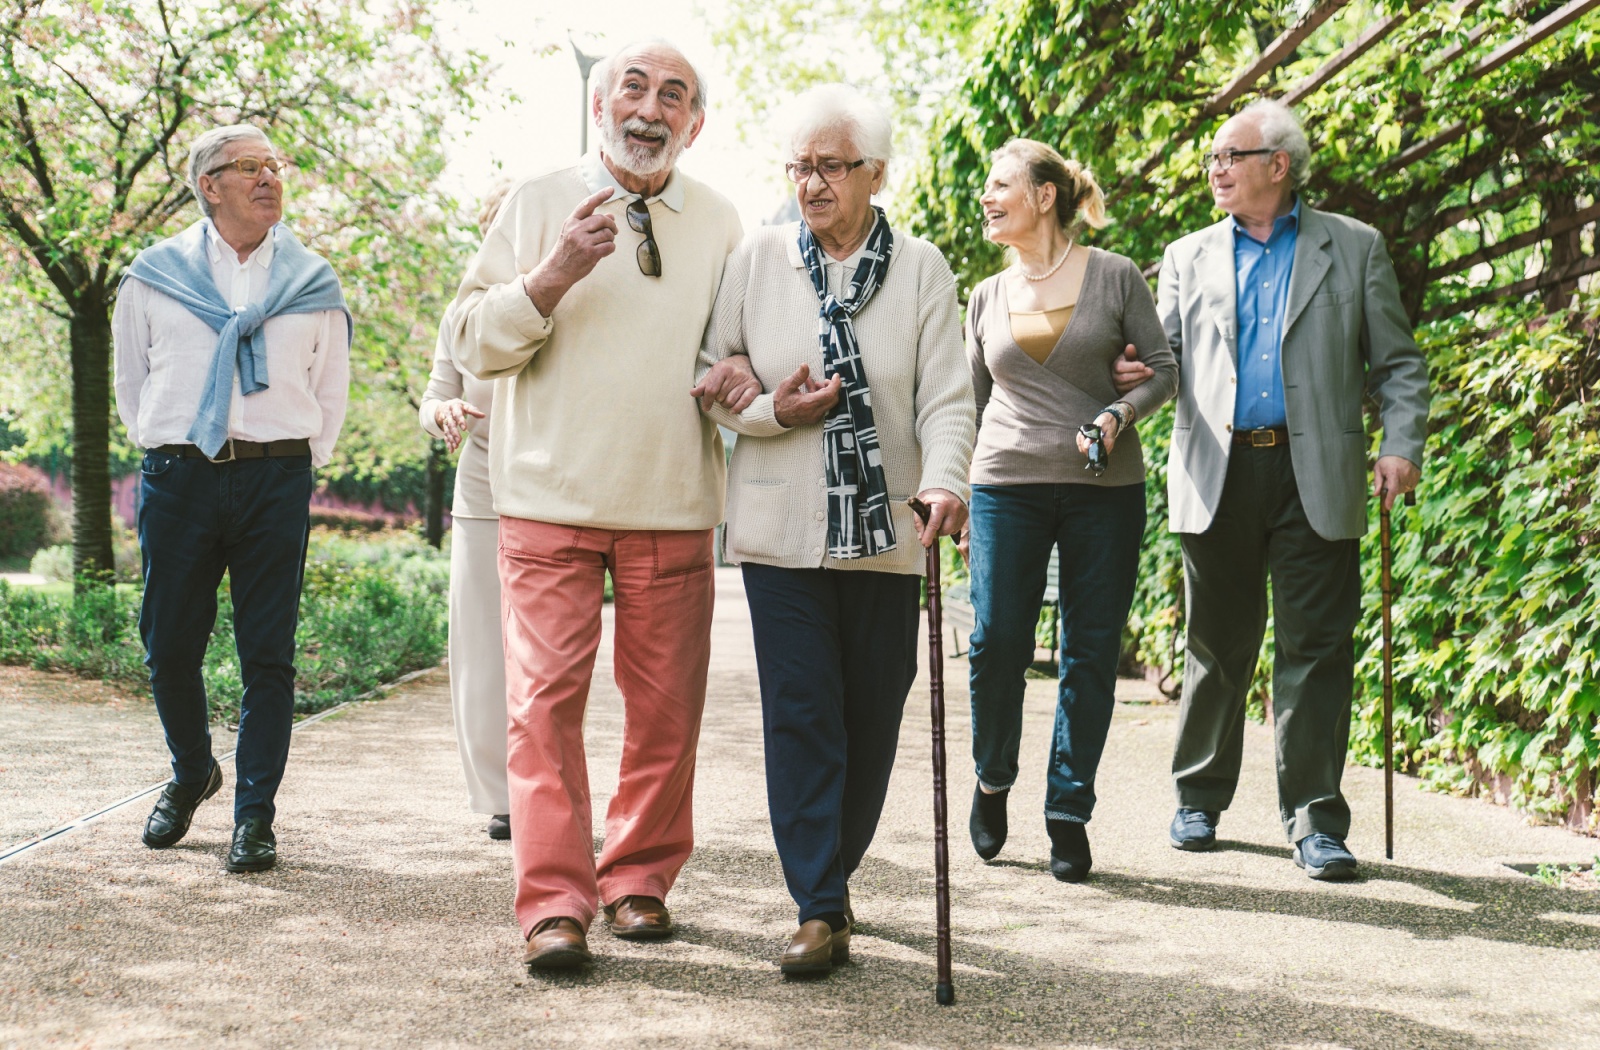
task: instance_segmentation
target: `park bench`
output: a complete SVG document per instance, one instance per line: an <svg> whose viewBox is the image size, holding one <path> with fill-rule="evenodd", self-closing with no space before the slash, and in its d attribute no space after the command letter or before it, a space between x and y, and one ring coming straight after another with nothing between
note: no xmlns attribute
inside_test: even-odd
<svg viewBox="0 0 1600 1050"><path fill-rule="evenodd" d="M954 656L964 655L975 620L970 598L970 581L964 580L952 585L942 593L942 620L951 630ZM1048 562L1047 577L1041 608L1048 608L1059 600L1059 552L1053 548ZM1060 624L1058 615L1049 655L1052 660L1056 659L1060 646Z"/></svg>

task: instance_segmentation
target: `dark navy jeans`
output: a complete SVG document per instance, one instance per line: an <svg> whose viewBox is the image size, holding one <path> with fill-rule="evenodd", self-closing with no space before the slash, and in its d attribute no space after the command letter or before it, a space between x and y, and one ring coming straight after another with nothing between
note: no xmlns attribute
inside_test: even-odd
<svg viewBox="0 0 1600 1050"><path fill-rule="evenodd" d="M204 781L213 760L202 664L217 615L217 590L224 572L229 573L237 652L243 686L236 761L235 820L275 816L274 798L286 764L293 715L295 638L308 532L309 502L314 485L310 456L266 458L220 464L148 450L143 458L138 533L143 560L144 590L140 624L152 689L171 755L174 778L185 785Z"/></svg>
<svg viewBox="0 0 1600 1050"><path fill-rule="evenodd" d="M1145 518L1144 485L1105 487L1086 484L973 485L969 544L974 627L969 655L974 757L978 779L989 788L1009 789L1017 778L1026 671L1033 659L1035 629L1046 583L1050 550L1059 547L1061 647L1058 699L1045 802L1046 818L1088 822L1095 803L1094 781L1113 712L1115 680L1123 629L1132 603Z"/></svg>
<svg viewBox="0 0 1600 1050"><path fill-rule="evenodd" d="M777 849L789 891L798 906L801 924L826 913L844 912L846 887L875 835L890 780L904 705L917 671L920 582L919 576L869 571L779 568L745 563L742 571L751 614L761 693L769 809Z"/></svg>

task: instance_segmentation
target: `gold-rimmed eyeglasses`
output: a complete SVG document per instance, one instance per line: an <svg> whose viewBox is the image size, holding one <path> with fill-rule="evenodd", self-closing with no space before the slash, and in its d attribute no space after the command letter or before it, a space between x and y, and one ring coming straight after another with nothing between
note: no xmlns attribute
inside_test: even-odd
<svg viewBox="0 0 1600 1050"><path fill-rule="evenodd" d="M243 157L220 165L206 172L207 176L214 176L230 168L236 170L245 177L252 179L259 177L263 167L272 172L275 177L282 179L287 175L289 166L287 162L274 158L263 159L252 157Z"/></svg>

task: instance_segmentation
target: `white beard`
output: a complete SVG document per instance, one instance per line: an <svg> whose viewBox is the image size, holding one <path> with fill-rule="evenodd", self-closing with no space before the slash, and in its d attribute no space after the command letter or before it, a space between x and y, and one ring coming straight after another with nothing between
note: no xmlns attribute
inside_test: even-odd
<svg viewBox="0 0 1600 1050"><path fill-rule="evenodd" d="M609 102L603 100L600 130L601 144L609 160L619 168L637 177L648 178L670 170L687 147L692 125L686 126L683 132L673 138L669 126L664 122L650 122L637 118L631 118L618 125L613 116ZM630 132L661 135L664 145L655 151L630 143L626 136Z"/></svg>

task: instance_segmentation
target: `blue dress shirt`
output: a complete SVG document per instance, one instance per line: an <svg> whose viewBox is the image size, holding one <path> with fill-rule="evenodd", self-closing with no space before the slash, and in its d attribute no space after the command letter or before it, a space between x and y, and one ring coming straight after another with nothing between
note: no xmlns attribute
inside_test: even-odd
<svg viewBox="0 0 1600 1050"><path fill-rule="evenodd" d="M1297 240L1300 205L1298 197L1291 212L1277 219L1266 242L1257 241L1235 222L1236 309L1239 334L1234 427L1236 431L1286 426L1286 414L1281 365L1281 349L1290 282Z"/></svg>

